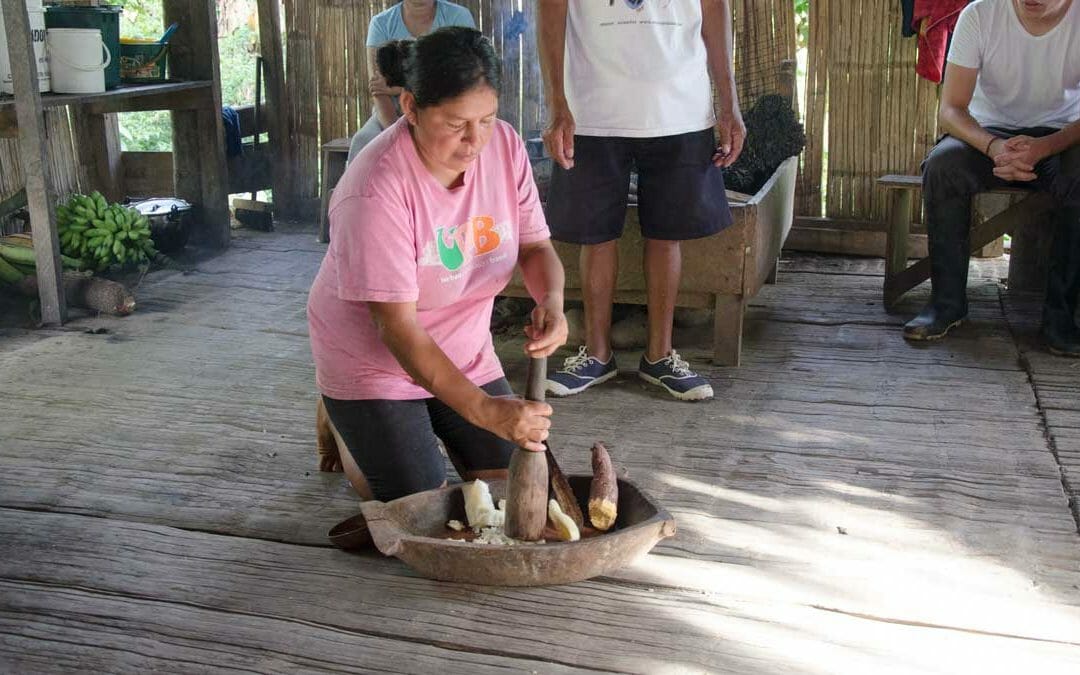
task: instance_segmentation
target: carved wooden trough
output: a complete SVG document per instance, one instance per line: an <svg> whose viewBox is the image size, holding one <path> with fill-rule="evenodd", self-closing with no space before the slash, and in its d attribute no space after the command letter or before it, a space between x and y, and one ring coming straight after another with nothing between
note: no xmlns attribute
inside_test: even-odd
<svg viewBox="0 0 1080 675"><path fill-rule="evenodd" d="M571 583L611 573L651 550L660 540L674 535L676 529L673 517L627 479L619 479L618 517L615 526L607 532L575 541L509 545L481 544L452 538L446 523L453 518L466 523L464 500L460 484L412 495L389 502L370 501L362 503L361 508L375 545L385 555L397 557L425 577L440 580L475 584L509 586L533 586ZM567 476L582 509L587 513L587 500L591 475ZM505 497L505 481L490 481L492 496L497 500Z"/></svg>

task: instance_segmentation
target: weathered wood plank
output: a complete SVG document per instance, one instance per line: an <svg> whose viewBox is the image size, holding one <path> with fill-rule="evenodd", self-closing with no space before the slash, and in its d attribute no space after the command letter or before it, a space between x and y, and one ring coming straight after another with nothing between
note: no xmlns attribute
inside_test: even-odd
<svg viewBox="0 0 1080 675"><path fill-rule="evenodd" d="M8 587L33 585L62 595L87 594L95 604L74 613L108 627L116 613L124 617L149 611L146 604L159 602L169 611L150 621L167 636L182 628L174 612L200 610L234 626L223 638L261 622L293 625L290 635L247 636L248 640L276 640L277 659L319 646L297 644L317 629L342 642L355 636L390 637L424 646L454 650L458 660L445 663L451 673L471 666L478 653L514 659L544 672L561 666L635 672L679 670L770 673L804 669L808 662L830 663L850 672L868 672L885 664L908 663L916 673L950 668L977 654L993 656L995 665L1015 668L1020 662L1035 668L1080 663L1073 617L1042 606L1041 620L1010 634L974 634L948 626L897 626L886 617L862 617L821 608L794 605L781 596L764 603L742 601L723 595L597 581L544 589L500 589L438 583L412 576L393 560L97 519L52 514L0 512L0 574ZM212 633L215 624L182 627L184 634ZM40 538L41 530L54 534L50 542ZM217 646L228 655L230 639Z"/></svg>
<svg viewBox="0 0 1080 675"><path fill-rule="evenodd" d="M269 616L231 611L228 607L179 604L150 598L33 583L0 580L0 663L11 672L214 672L235 671L269 673L326 672L362 673L383 672L422 674L455 671L486 673L531 670L537 661L456 649L295 620L287 616ZM544 662L545 673L596 672Z"/></svg>

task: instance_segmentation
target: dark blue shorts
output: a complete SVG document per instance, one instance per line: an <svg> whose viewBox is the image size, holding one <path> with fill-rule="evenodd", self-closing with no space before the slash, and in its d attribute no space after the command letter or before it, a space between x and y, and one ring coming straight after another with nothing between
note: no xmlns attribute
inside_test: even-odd
<svg viewBox="0 0 1080 675"><path fill-rule="evenodd" d="M597 244L618 239L623 231L631 172L638 172L638 211L642 234L646 239L669 240L691 240L715 234L731 224L732 218L726 197L722 171L711 163L717 146L712 128L697 132L654 138L575 136L574 157L575 165L570 171L554 166L545 214L554 240L578 244Z"/></svg>
<svg viewBox="0 0 1080 675"><path fill-rule="evenodd" d="M453 464L459 473L507 468L516 445L468 422L448 406L435 398L412 400L338 400L323 396L325 409L349 451L366 478L376 500L385 501L439 487L446 479L446 463L437 445L441 439ZM492 396L511 396L512 391L506 379L502 378L481 387Z"/></svg>

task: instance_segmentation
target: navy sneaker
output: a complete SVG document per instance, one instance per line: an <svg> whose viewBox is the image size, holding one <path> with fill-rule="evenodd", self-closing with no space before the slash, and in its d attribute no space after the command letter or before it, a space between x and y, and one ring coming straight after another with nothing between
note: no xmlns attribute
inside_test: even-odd
<svg viewBox="0 0 1080 675"><path fill-rule="evenodd" d="M713 388L706 380L689 369L689 364L678 355L673 349L669 354L656 362L650 362L643 354L639 367L639 376L646 381L661 386L677 399L687 401L694 401L710 399L714 396Z"/></svg>
<svg viewBox="0 0 1080 675"><path fill-rule="evenodd" d="M589 355L585 346L581 346L577 355L565 359L563 368L550 375L546 382L546 390L553 395L559 397L567 396L578 393L592 386L606 381L616 376L618 372L613 353L607 362L602 362L598 359Z"/></svg>

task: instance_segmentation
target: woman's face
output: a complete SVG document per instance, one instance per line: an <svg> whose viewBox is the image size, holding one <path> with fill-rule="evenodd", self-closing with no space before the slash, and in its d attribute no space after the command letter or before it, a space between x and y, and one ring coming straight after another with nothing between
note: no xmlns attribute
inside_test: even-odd
<svg viewBox="0 0 1080 675"><path fill-rule="evenodd" d="M414 131L414 138L421 157L430 170L440 178L455 178L465 171L489 141L493 131L498 110L498 97L496 91L486 84L481 84L455 98L427 108L418 108L411 93L405 90L401 97L402 109Z"/></svg>

